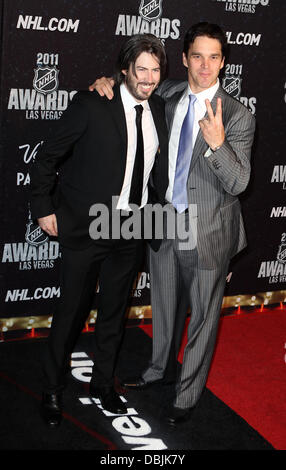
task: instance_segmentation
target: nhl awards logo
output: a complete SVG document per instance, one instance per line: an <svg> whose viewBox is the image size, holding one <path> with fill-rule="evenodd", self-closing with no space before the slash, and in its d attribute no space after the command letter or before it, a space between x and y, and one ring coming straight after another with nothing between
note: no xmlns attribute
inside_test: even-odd
<svg viewBox="0 0 286 470"><path fill-rule="evenodd" d="M44 67L40 66L37 69L33 69L35 73L33 83L34 88L36 91L45 95L51 93L57 89L59 85L58 76L59 71L54 67L50 67L46 66Z"/></svg>
<svg viewBox="0 0 286 470"><path fill-rule="evenodd" d="M32 85L33 89L11 88L8 103L8 110L21 110L25 111L26 119L32 120L58 120L61 116L77 91L59 90L59 53L47 53L39 52L36 56L36 68L33 68L34 74Z"/></svg>
<svg viewBox="0 0 286 470"><path fill-rule="evenodd" d="M242 79L238 76L224 76L222 85L225 91L229 94L234 98L239 99L241 92L241 85Z"/></svg>
<svg viewBox="0 0 286 470"><path fill-rule="evenodd" d="M211 0L209 1L216 2L220 2L224 7L225 11L230 12L246 13L255 14L256 12L256 8L259 8L259 6L266 7L264 6L269 6L270 0Z"/></svg>
<svg viewBox="0 0 286 470"><path fill-rule="evenodd" d="M281 243L279 247L279 249L277 255L277 260L282 263L286 264L286 245L285 243Z"/></svg>
<svg viewBox="0 0 286 470"><path fill-rule="evenodd" d="M274 283L286 283L286 233L282 233L281 239L277 254L275 260L266 261L262 261L259 269L258 278L269 278L269 283L273 284Z"/></svg>
<svg viewBox="0 0 286 470"><path fill-rule="evenodd" d="M29 213L28 224L27 222L26 228L25 239L28 244L34 246L38 246L48 241L49 239L48 235L44 232L42 231L41 227L37 224L34 223L31 217L31 213L29 209Z"/></svg>
<svg viewBox="0 0 286 470"><path fill-rule="evenodd" d="M162 0L141 0L141 3L139 9L139 13L142 18L150 22L160 17L162 13Z"/></svg>
<svg viewBox="0 0 286 470"><path fill-rule="evenodd" d="M120 35L125 36L131 36L135 34L145 34L147 33L152 34L159 38L163 44L169 38L173 40L179 39L180 33L181 20L178 18L162 18L162 0L138 0L138 14L126 14L127 12L118 15L118 18L115 33L116 36Z"/></svg>

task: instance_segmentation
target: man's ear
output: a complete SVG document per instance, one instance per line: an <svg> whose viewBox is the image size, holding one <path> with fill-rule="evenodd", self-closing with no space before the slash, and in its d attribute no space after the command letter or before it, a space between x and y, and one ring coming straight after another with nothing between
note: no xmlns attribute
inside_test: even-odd
<svg viewBox="0 0 286 470"><path fill-rule="evenodd" d="M121 70L122 74L127 75L127 70Z"/></svg>
<svg viewBox="0 0 286 470"><path fill-rule="evenodd" d="M220 70L224 67L225 57L223 57L220 68Z"/></svg>
<svg viewBox="0 0 286 470"><path fill-rule="evenodd" d="M187 69L188 67L187 58L185 52L183 52L182 55L182 60L183 64Z"/></svg>

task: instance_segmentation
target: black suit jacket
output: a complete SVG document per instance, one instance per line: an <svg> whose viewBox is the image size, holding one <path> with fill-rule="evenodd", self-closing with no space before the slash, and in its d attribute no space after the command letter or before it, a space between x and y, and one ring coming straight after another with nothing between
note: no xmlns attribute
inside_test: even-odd
<svg viewBox="0 0 286 470"><path fill-rule="evenodd" d="M102 203L111 207L112 196L119 196L123 183L126 165L127 143L127 132L125 115L119 88L116 85L114 99L109 101L106 97L100 97L97 93L85 91L77 93L61 119L55 135L44 144L31 169L31 210L33 218L40 218L56 212L58 225L59 241L64 245L73 248L81 248L92 243L89 233L89 226L92 220L89 214L90 207L96 203ZM168 182L168 141L164 110L164 103L160 97L153 95L148 100L158 135L159 146L152 172L150 193L153 202L163 202Z"/></svg>

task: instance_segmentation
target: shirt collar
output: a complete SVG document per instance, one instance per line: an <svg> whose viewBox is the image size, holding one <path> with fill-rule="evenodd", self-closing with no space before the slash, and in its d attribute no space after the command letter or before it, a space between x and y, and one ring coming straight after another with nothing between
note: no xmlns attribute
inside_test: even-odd
<svg viewBox="0 0 286 470"><path fill-rule="evenodd" d="M125 111L127 112L133 109L136 105L140 104L142 105L144 109L149 109L148 101L147 100L141 101L139 104L136 100L131 94L124 83L120 84L120 89L121 97Z"/></svg>
<svg viewBox="0 0 286 470"><path fill-rule="evenodd" d="M211 87L198 93L193 93L189 85L188 86L188 95L190 94L194 94L199 102L204 104L206 99L209 99L209 101L213 101L212 100L220 85L220 82L218 78L217 81L212 87Z"/></svg>

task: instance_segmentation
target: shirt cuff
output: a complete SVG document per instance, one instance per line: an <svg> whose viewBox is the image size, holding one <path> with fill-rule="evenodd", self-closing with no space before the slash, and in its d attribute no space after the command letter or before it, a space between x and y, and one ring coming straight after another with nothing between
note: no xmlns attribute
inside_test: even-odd
<svg viewBox="0 0 286 470"><path fill-rule="evenodd" d="M209 147L207 151L205 152L204 157L208 158L213 153L210 147Z"/></svg>

